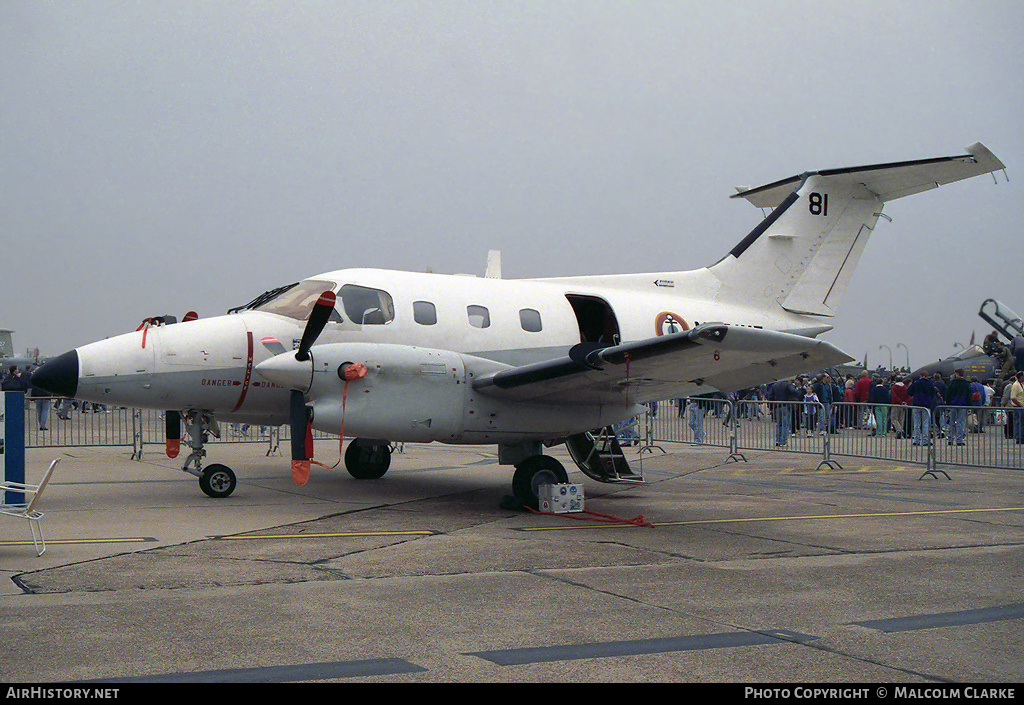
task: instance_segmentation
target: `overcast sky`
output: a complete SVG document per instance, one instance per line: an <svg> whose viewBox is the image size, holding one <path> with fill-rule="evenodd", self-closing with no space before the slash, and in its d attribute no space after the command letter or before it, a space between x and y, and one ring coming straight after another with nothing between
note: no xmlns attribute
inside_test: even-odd
<svg viewBox="0 0 1024 705"><path fill-rule="evenodd" d="M267 289L332 269L361 266L483 274L488 250L501 250L505 278L692 269L714 263L761 220L761 211L731 196L736 185L759 185L809 170L961 154L965 145L981 140L1006 164L1009 178L984 176L890 203L868 246L828 340L870 365L893 363L917 366L955 352L954 344L988 332L976 311L991 296L1024 314L1024 48L1024 2L600 2L382 2L4 1L0 6L0 327L14 329L15 352L37 346L45 356L135 328L147 316L196 310L203 317L224 313Z"/></svg>

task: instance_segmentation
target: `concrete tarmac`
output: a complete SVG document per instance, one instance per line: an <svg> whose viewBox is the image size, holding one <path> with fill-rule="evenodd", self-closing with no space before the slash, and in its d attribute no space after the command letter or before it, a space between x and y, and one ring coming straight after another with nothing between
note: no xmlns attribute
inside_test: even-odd
<svg viewBox="0 0 1024 705"><path fill-rule="evenodd" d="M586 485L586 510L628 521L642 515L645 525L603 521L595 515L545 516L501 508L510 491L511 468L497 465L495 447L406 446L380 481L358 481L342 469L315 468L307 486L292 484L288 458L263 456L263 445L217 444L206 460L231 465L240 482L232 497L215 501L156 448L135 462L123 448L29 449L28 482L36 482L52 457L63 459L42 501L46 553L36 557L26 524L4 516L0 555L0 636L4 680L11 682L441 682L1020 683L1024 676L1024 472L957 468L946 477L921 479L922 468L840 457L843 468L816 471L817 457L778 452L747 452L747 462L727 463L725 449L668 444L641 459L646 485L606 485L584 478L558 448L573 481ZM320 461L338 459L338 445L325 441L316 447Z"/></svg>

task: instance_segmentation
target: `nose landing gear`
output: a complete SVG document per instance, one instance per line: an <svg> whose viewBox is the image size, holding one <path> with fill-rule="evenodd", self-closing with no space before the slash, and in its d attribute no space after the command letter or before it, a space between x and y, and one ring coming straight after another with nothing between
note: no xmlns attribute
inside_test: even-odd
<svg viewBox="0 0 1024 705"><path fill-rule="evenodd" d="M213 498L220 498L229 496L233 491L237 483L233 470L224 465L215 463L208 466L201 473L199 480L200 487L204 493Z"/></svg>
<svg viewBox="0 0 1024 705"><path fill-rule="evenodd" d="M223 498L229 496L237 485L236 477L230 468L222 464L212 464L203 469L202 460L206 454L204 445L210 433L219 438L219 426L213 417L201 412L189 411L184 414L186 431L188 436L187 442L192 451L184 463L182 470L197 477L202 491L211 498Z"/></svg>

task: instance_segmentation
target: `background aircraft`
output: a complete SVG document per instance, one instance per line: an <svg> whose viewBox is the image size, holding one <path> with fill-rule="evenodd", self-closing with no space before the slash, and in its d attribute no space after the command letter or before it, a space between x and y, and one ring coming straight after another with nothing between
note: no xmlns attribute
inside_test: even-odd
<svg viewBox="0 0 1024 705"><path fill-rule="evenodd" d="M39 358L38 348L32 356L15 356L12 337L14 331L7 329L0 329L0 378L5 374L11 365L15 365L21 369L24 369L26 365L36 365L44 361Z"/></svg>
<svg viewBox="0 0 1024 705"><path fill-rule="evenodd" d="M982 304L979 310L979 316L993 327L996 332L1004 337L1006 342L1012 341L1018 335L1024 335L1024 321L1021 316L1012 311L1005 305L993 299L986 299Z"/></svg>
<svg viewBox="0 0 1024 705"><path fill-rule="evenodd" d="M918 376L921 371L931 374L938 372L942 377L947 379L953 375L955 369L962 368L968 378L975 377L982 381L990 379L999 380L1012 374L1015 369L1011 356L1008 365L1001 354L992 355L987 352L984 345L972 344L954 355L922 367L914 371L913 376ZM1004 305L993 299L985 299L979 311L979 316L993 327L996 337L1004 337L1003 343L1009 343L1016 335L1024 335L1024 324L1021 317Z"/></svg>
<svg viewBox="0 0 1024 705"><path fill-rule="evenodd" d="M497 444L499 463L514 465L513 491L521 503L535 507L540 485L568 481L565 469L542 448L565 441L584 473L603 481L637 481L600 430L639 413L644 402L718 391L728 392L849 361L850 356L813 337L827 330L885 202L1005 167L986 147L975 143L959 156L809 172L733 195L772 212L717 263L699 270L524 280L501 280L496 262L485 278L365 269L340 270L272 289L221 317L173 322L167 317L148 319L138 330L63 353L38 371L32 381L56 393L102 403L180 411L168 414L168 455L177 456L180 418L184 418L191 452L183 469L200 477L201 488L212 496L227 496L235 487L234 472L219 463L202 468L203 436L221 421L292 425L292 475L300 485L308 479L312 454L311 427L356 438L345 452L346 468L356 478L379 478L389 469L391 441Z"/></svg>
<svg viewBox="0 0 1024 705"><path fill-rule="evenodd" d="M987 355L980 345L971 345L954 355L939 361L920 367L911 374L911 378L916 379L922 371L933 376L936 372L946 379L952 377L955 369L962 368L968 378L973 376L983 381L989 379L999 378L999 372L1002 361Z"/></svg>

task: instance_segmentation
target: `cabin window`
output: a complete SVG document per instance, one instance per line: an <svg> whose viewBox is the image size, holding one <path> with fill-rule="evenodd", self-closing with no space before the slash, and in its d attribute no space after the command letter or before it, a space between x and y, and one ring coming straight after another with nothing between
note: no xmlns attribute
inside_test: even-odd
<svg viewBox="0 0 1024 705"><path fill-rule="evenodd" d="M389 323L394 319L394 309L392 297L385 291L357 285L347 284L341 288L340 293L341 300L345 313L352 322L362 325L381 325Z"/></svg>
<svg viewBox="0 0 1024 705"><path fill-rule="evenodd" d="M541 316L537 310L531 309L523 309L519 312L521 324L524 331L531 332L540 332L542 328Z"/></svg>
<svg viewBox="0 0 1024 705"><path fill-rule="evenodd" d="M468 320L471 326L478 328L486 328L490 326L489 312L487 308L479 305L471 305L467 307Z"/></svg>
<svg viewBox="0 0 1024 705"><path fill-rule="evenodd" d="M423 325L435 325L437 322L436 309L433 303L425 301L415 301L413 304L414 319L416 323Z"/></svg>

